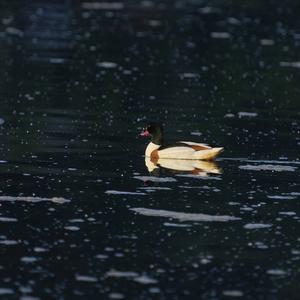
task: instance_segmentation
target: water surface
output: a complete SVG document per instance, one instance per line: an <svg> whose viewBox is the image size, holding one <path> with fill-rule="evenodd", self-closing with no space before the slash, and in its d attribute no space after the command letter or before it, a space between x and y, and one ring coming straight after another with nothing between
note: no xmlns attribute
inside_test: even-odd
<svg viewBox="0 0 300 300"><path fill-rule="evenodd" d="M270 2L270 7L259 2L239 6L220 1L173 1L104 2L2 1L0 8L0 66L2 74L0 81L0 214L0 296L6 299L81 299L101 297L108 299L298 299L300 246L299 225L299 148L300 144L299 85L299 26L296 1ZM162 162L158 165L149 165L143 156L147 141L137 136L147 120L158 120L165 125L166 139L199 141L226 148L214 165L181 163L179 170L174 170L174 162Z"/></svg>

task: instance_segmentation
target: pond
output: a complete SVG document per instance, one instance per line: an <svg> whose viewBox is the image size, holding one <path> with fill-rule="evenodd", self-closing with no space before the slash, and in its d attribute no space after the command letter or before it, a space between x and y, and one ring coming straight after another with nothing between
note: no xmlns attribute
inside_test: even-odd
<svg viewBox="0 0 300 300"><path fill-rule="evenodd" d="M0 139L0 272L1 276L0 295L3 299L212 299L296 299L299 292L300 244L300 189L299 184L300 112L300 55L299 4L295 1L237 4L226 1L144 1L91 2L87 1L4 1L0 5ZM225 149L215 162L161 160L155 163L145 159L144 152L149 140L138 136L144 125L153 120L164 124L166 141L184 140L204 143Z"/></svg>

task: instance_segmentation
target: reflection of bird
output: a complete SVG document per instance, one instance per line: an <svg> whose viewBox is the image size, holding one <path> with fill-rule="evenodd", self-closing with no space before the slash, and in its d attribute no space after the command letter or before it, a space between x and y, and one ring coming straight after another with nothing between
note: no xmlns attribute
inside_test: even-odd
<svg viewBox="0 0 300 300"><path fill-rule="evenodd" d="M163 143L163 130L162 126L158 123L149 123L144 129L140 136L151 136L151 141L148 145L145 152L145 156L150 158L150 160L154 162L159 159L163 158L172 159L202 160L211 160L215 158L223 149L222 147L214 148L207 145L193 142L183 141L178 142L174 145L166 146Z"/></svg>
<svg viewBox="0 0 300 300"><path fill-rule="evenodd" d="M176 171L176 173L185 173L199 176L204 177L208 176L210 174L222 174L216 163L210 161L196 160L171 159L162 159L152 160L147 156L145 159L145 164L149 172L155 176L155 174L159 174L158 171L161 167L165 169Z"/></svg>

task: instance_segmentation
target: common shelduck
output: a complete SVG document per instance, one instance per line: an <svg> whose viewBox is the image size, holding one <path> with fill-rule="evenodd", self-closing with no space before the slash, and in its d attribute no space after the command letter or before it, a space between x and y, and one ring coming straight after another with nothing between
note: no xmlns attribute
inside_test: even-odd
<svg viewBox="0 0 300 300"><path fill-rule="evenodd" d="M153 122L151 122L144 128L140 135L143 136L151 136L151 141L148 145L145 151L145 156L150 158L151 161L156 161L159 159L177 159L200 160L211 160L215 158L223 149L223 147L219 147L215 148L209 146L205 144L192 142L188 141L180 141L171 146L164 145L163 140L163 128L161 124Z"/></svg>

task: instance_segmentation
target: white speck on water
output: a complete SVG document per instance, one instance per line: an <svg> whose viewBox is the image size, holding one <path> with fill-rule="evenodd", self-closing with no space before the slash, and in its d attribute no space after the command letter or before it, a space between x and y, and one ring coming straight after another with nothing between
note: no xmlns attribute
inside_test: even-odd
<svg viewBox="0 0 300 300"><path fill-rule="evenodd" d="M274 40L270 39L261 39L260 42L261 45L264 46L273 46L275 44Z"/></svg>
<svg viewBox="0 0 300 300"><path fill-rule="evenodd" d="M159 294L161 292L160 288L156 287L150 287L149 290L150 293L155 294Z"/></svg>
<svg viewBox="0 0 300 300"><path fill-rule="evenodd" d="M67 170L72 171L76 171L78 169L74 168L70 168L72 167L68 168Z"/></svg>
<svg viewBox="0 0 300 300"><path fill-rule="evenodd" d="M161 191L166 190L172 190L171 188L167 187L156 187L153 186L149 187L140 187L137 189L142 190L146 190L147 192L150 191L163 190Z"/></svg>
<svg viewBox="0 0 300 300"><path fill-rule="evenodd" d="M300 68L300 62L280 62L280 66L283 67L287 67Z"/></svg>
<svg viewBox="0 0 300 300"><path fill-rule="evenodd" d="M28 295L23 295L25 296L22 296L18 299L21 300L40 300L40 298Z"/></svg>
<svg viewBox="0 0 300 300"><path fill-rule="evenodd" d="M65 63L66 60L63 58L50 58L49 61L50 63L55 64L61 64Z"/></svg>
<svg viewBox="0 0 300 300"><path fill-rule="evenodd" d="M238 117L240 118L245 118L243 117L251 118L256 117L259 115L255 112L238 112Z"/></svg>
<svg viewBox="0 0 300 300"><path fill-rule="evenodd" d="M279 195L269 196L268 194L267 198L271 199L280 200L291 200L296 199L296 197L290 196L285 196Z"/></svg>
<svg viewBox="0 0 300 300"><path fill-rule="evenodd" d="M243 226L245 227L243 228L248 229L261 229L268 228L272 227L272 224L255 223L249 223Z"/></svg>
<svg viewBox="0 0 300 300"><path fill-rule="evenodd" d="M110 299L124 299L125 297L123 294L119 293L109 293L108 296Z"/></svg>
<svg viewBox="0 0 300 300"><path fill-rule="evenodd" d="M103 68L108 69L112 69L117 67L117 64L113 62L103 61L105 62L101 62L97 63L97 66Z"/></svg>
<svg viewBox="0 0 300 300"><path fill-rule="evenodd" d="M269 247L262 242L258 241L254 243L257 248L260 249L268 249Z"/></svg>
<svg viewBox="0 0 300 300"><path fill-rule="evenodd" d="M267 274L273 275L280 276L286 275L286 271L285 271L281 269L269 269L268 271L267 269Z"/></svg>
<svg viewBox="0 0 300 300"><path fill-rule="evenodd" d="M178 181L174 178L170 177L162 177L146 176L134 176L133 178L140 180L146 182L144 181L161 182L161 183L168 182L174 182Z"/></svg>
<svg viewBox="0 0 300 300"><path fill-rule="evenodd" d="M178 174L175 176L181 177L192 178L196 179L213 180L223 180L219 177L207 175L209 174L205 172L200 172L200 173L196 175L188 174Z"/></svg>
<svg viewBox="0 0 300 300"><path fill-rule="evenodd" d="M24 36L24 32L21 30L17 28L13 27L7 27L6 30L7 33L13 35L17 36L22 37Z"/></svg>
<svg viewBox="0 0 300 300"><path fill-rule="evenodd" d="M80 229L80 227L76 226L65 226L64 229L71 231L79 231Z"/></svg>
<svg viewBox="0 0 300 300"><path fill-rule="evenodd" d="M181 227L185 228L187 227L191 227L191 225L185 224L171 223L166 222L162 224L165 226L170 227Z"/></svg>
<svg viewBox="0 0 300 300"><path fill-rule="evenodd" d="M15 218L5 217L0 217L0 222L16 222L19 221Z"/></svg>
<svg viewBox="0 0 300 300"><path fill-rule="evenodd" d="M143 284L150 284L157 283L157 280L151 278L146 275L139 275L138 273L131 271L123 271L111 270L106 273L106 277L123 278L131 279L135 281L136 282Z"/></svg>
<svg viewBox="0 0 300 300"><path fill-rule="evenodd" d="M21 261L27 263L33 263L37 261L38 259L39 258L29 256L25 256L21 258Z"/></svg>
<svg viewBox="0 0 300 300"><path fill-rule="evenodd" d="M223 222L240 220L240 218L232 216L223 215L217 216L219 215L210 215L198 213L191 213L177 212L164 210L160 210L144 208L131 208L130 210L142 215L147 216L160 217L164 217L176 219L182 222L188 221L201 222Z"/></svg>
<svg viewBox="0 0 300 300"><path fill-rule="evenodd" d="M69 222L72 223L82 223L85 221L82 219L70 219Z"/></svg>
<svg viewBox="0 0 300 300"><path fill-rule="evenodd" d="M282 165L276 165L263 164L259 165L240 165L239 168L244 170L259 171L277 171L275 172L289 171L291 172L296 170L297 168L297 167Z"/></svg>
<svg viewBox="0 0 300 300"><path fill-rule="evenodd" d="M100 254L99 254L95 256L97 259L104 260L108 258L108 255Z"/></svg>
<svg viewBox="0 0 300 300"><path fill-rule="evenodd" d="M300 196L300 192L291 192L290 195L293 196Z"/></svg>
<svg viewBox="0 0 300 300"><path fill-rule="evenodd" d="M147 195L146 193L136 192L119 191L116 190L109 190L105 191L106 194L113 195Z"/></svg>
<svg viewBox="0 0 300 300"><path fill-rule="evenodd" d="M34 252L38 253L47 252L48 250L44 248L40 247L34 247L34 250L33 248Z"/></svg>
<svg viewBox="0 0 300 300"><path fill-rule="evenodd" d="M129 271L123 271L111 270L107 272L106 275L108 277L125 278L123 277L127 278L130 278L139 276L139 274L135 272Z"/></svg>
<svg viewBox="0 0 300 300"><path fill-rule="evenodd" d="M181 76L181 78L186 79L190 79L199 77L199 74L197 73L183 73L179 76Z"/></svg>
<svg viewBox="0 0 300 300"><path fill-rule="evenodd" d="M154 284L158 282L156 279L151 278L146 275L142 275L137 277L136 276L133 280L136 282L138 282L138 283L147 285L148 284Z"/></svg>
<svg viewBox="0 0 300 300"><path fill-rule="evenodd" d="M4 160L0 160L0 163L3 164L7 163L8 162Z"/></svg>
<svg viewBox="0 0 300 300"><path fill-rule="evenodd" d="M4 122L4 119L0 118L0 125L4 124L5 120Z"/></svg>
<svg viewBox="0 0 300 300"><path fill-rule="evenodd" d="M234 118L235 116L235 115L231 113L228 113L224 115L224 118Z"/></svg>
<svg viewBox="0 0 300 300"><path fill-rule="evenodd" d="M104 2L100 1L102 2L84 2L80 5L83 9L94 10L120 10L124 8L124 3L120 2Z"/></svg>
<svg viewBox="0 0 300 300"><path fill-rule="evenodd" d="M0 240L0 244L5 245L15 245L19 243L18 241L14 240Z"/></svg>
<svg viewBox="0 0 300 300"><path fill-rule="evenodd" d="M284 212L279 212L280 215L293 216L297 215L296 214L296 212L288 211Z"/></svg>
<svg viewBox="0 0 300 300"><path fill-rule="evenodd" d="M227 32L211 32L211 37L217 39L229 39L231 36L231 34Z"/></svg>
<svg viewBox="0 0 300 300"><path fill-rule="evenodd" d="M0 202L3 201L12 201L10 202L17 201L21 201L37 203L38 202L48 201L56 203L62 204L70 202L70 200L60 197L46 198L38 197L34 197L28 196L30 197L20 196L0 196Z"/></svg>
<svg viewBox="0 0 300 300"><path fill-rule="evenodd" d="M206 7L201 7L197 10L202 14L209 14L216 13L220 12L218 8L209 6L204 6Z"/></svg>
<svg viewBox="0 0 300 300"><path fill-rule="evenodd" d="M99 280L96 277L87 275L78 275L78 273L75 277L76 282L77 281L86 282L96 282Z"/></svg>
<svg viewBox="0 0 300 300"><path fill-rule="evenodd" d="M14 294L14 291L13 290L9 288L5 288L1 287L0 290L0 295L3 295Z"/></svg>
<svg viewBox="0 0 300 300"><path fill-rule="evenodd" d="M192 134L190 135L201 136L202 134L202 133L198 131L194 131L190 133Z"/></svg>
<svg viewBox="0 0 300 300"><path fill-rule="evenodd" d="M242 297L244 295L242 291L236 290L226 290L222 292L223 295L229 297Z"/></svg>

